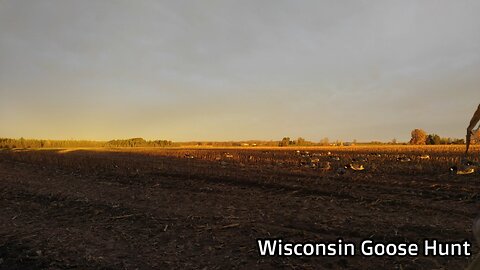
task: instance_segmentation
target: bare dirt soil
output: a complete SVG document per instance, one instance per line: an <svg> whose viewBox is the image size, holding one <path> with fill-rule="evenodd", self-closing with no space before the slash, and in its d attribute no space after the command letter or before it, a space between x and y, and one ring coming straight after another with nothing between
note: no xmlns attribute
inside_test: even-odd
<svg viewBox="0 0 480 270"><path fill-rule="evenodd" d="M0 269L285 269L463 269L472 258L464 257L364 257L360 255L352 257L259 257L256 238L280 238L294 242L326 242L341 238L357 243L367 238L385 242L420 242L427 237L446 241L473 240L471 224L478 212L479 173L463 176L449 174L448 167L459 162L460 150L444 148L347 148L321 149L304 151L264 149L169 149L49 150L0 150ZM343 165L353 161L365 165L365 171L342 170ZM418 157L427 152L432 158L425 160ZM409 157L412 161L400 162L401 157ZM321 168L330 161L331 169ZM473 244L473 252L478 252L477 244Z"/></svg>

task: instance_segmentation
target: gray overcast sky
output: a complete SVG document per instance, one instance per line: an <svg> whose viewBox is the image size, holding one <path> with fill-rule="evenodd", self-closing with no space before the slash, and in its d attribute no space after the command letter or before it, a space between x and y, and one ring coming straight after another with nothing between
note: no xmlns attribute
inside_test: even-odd
<svg viewBox="0 0 480 270"><path fill-rule="evenodd" d="M463 137L469 120L480 100L480 1L278 1L44 1L0 0L0 137L16 137L66 139L104 139L142 137L149 139L198 140L280 139L284 136L301 137L315 141L325 137L332 139L368 141L373 140L408 140L411 129L418 128L444 136Z"/></svg>

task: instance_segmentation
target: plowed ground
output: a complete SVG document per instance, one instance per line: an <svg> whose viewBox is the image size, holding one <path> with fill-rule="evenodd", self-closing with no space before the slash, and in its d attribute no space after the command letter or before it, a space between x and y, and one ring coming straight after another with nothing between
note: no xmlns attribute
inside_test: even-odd
<svg viewBox="0 0 480 270"><path fill-rule="evenodd" d="M477 204L480 178L478 172L467 176L451 175L447 168L459 162L459 150L430 148L380 149L354 148L308 150L323 162L330 161L332 155L337 155L341 161L331 161L332 169L325 171L299 164L306 158L292 150L215 149L207 150L192 149L76 150L0 150L0 269L291 269L463 269L472 258L464 257L327 257L259 257L256 238L281 238L291 241L332 241L341 238L358 243L365 238L391 242L420 242L425 238L455 241L467 239L474 243L470 225L478 212ZM364 159L365 172L349 171L342 175L336 170L353 159ZM432 159L420 160L418 155L429 152ZM405 155L413 161L402 163L396 158ZM479 252L475 243L472 252Z"/></svg>

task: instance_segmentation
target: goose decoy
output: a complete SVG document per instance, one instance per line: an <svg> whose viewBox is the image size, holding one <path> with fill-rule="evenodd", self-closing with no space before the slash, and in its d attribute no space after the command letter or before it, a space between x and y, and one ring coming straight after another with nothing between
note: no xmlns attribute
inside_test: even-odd
<svg viewBox="0 0 480 270"><path fill-rule="evenodd" d="M361 171L365 169L363 165L361 164L349 164L344 167L349 168L355 171Z"/></svg>
<svg viewBox="0 0 480 270"><path fill-rule="evenodd" d="M402 162L409 162L412 160L410 158L406 157L399 157L398 156L397 161Z"/></svg>
<svg viewBox="0 0 480 270"><path fill-rule="evenodd" d="M468 166L479 166L479 163L477 162L465 159L463 159L462 162L463 165Z"/></svg>
<svg viewBox="0 0 480 270"><path fill-rule="evenodd" d="M450 168L450 172L451 172L458 175L466 175L471 174L475 172L475 169L471 167L463 169L459 169L457 166L453 166L451 167Z"/></svg>

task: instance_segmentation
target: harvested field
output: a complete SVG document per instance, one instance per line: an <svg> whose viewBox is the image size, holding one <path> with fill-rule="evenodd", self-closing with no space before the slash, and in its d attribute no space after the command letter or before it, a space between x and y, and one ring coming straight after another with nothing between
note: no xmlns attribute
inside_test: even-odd
<svg viewBox="0 0 480 270"><path fill-rule="evenodd" d="M342 238L357 243L367 238L385 242L420 242L427 237L444 241L459 241L467 239L474 243L471 228L472 221L478 213L479 173L456 175L448 171L451 166L459 163L463 147L340 147L299 149L287 148L263 149L187 149L114 149L0 150L0 269L245 269L463 269L471 259L467 257L398 257L259 257L256 238L279 238L296 242L325 242ZM358 171L343 167L351 163L362 164L366 170ZM473 245L473 252L478 253L477 243Z"/></svg>

